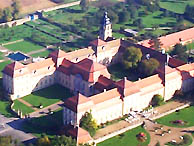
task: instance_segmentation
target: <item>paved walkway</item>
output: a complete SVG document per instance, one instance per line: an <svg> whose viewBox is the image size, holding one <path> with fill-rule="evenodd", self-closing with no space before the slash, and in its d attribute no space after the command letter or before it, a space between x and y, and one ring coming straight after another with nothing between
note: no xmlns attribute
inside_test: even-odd
<svg viewBox="0 0 194 146"><path fill-rule="evenodd" d="M150 122L138 115L140 118L138 121L131 123L124 121L124 120L114 124L108 126L97 131L95 136L94 137L95 141L96 140L105 136L107 136L111 134L111 133L118 132L118 131L127 127L134 127L132 126L139 124L137 123L141 123L146 120L146 125L148 125L148 132L150 133L151 137L151 141L150 146L154 146L155 142L156 144L158 140L158 137L162 137L159 134L161 134L159 130L158 133L154 133L152 132L154 128L154 126L160 126L159 124L157 125L152 125L155 123ZM164 113L166 113L177 108L178 107L185 106L186 103L177 101L173 101L159 107L157 107L153 110L158 111L158 112L150 117L154 119L154 118L159 116ZM165 126L165 130L170 129L172 129L172 132L173 136L165 139L161 139L163 144L162 145L167 142L171 141L173 138L178 140L180 135L183 135L184 133L180 131L184 130L186 129L176 128L174 128ZM180 132L176 134L173 134L177 132L178 132L178 130L179 129L179 131ZM189 129L188 127L187 129ZM159 135L155 135L157 134Z"/></svg>
<svg viewBox="0 0 194 146"><path fill-rule="evenodd" d="M18 102L19 101L29 107L36 111L39 109L35 107L29 103L20 98L18 98Z"/></svg>
<svg viewBox="0 0 194 146"><path fill-rule="evenodd" d="M47 115L49 111L50 108L52 111L55 111L61 108L64 102L62 101L60 101L56 103L42 109L36 111L29 114L31 118L32 117L41 117L39 116Z"/></svg>
<svg viewBox="0 0 194 146"><path fill-rule="evenodd" d="M146 120L146 127L147 127L146 129L149 133L151 137L151 140L149 146L154 146L157 142L158 141L160 142L161 146L162 146L166 145L164 144L173 140L175 140L176 142L180 142L181 141L180 136L183 136L184 134L188 134L192 136L190 132L194 130L194 127L184 128L179 128L164 126L166 125L154 124L153 122ZM171 132L169 133L168 134L168 130L169 128ZM163 137L162 134L162 133L164 133ZM163 127L162 128L162 129L159 128ZM157 131L154 130L157 129Z"/></svg>
<svg viewBox="0 0 194 146"><path fill-rule="evenodd" d="M17 139L23 142L33 140L31 139L37 138L31 134L23 132L22 130L21 132L21 127L23 123L23 120L18 118L7 118L4 116L0 114L0 126L1 124L0 132L0 136L6 136L10 135L11 136L15 139Z"/></svg>

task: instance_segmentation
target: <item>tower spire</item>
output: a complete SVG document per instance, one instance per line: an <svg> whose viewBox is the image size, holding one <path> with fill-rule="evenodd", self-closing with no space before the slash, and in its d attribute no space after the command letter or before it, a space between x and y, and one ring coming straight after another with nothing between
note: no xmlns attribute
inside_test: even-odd
<svg viewBox="0 0 194 146"><path fill-rule="evenodd" d="M100 39L105 40L109 37L112 37L112 26L109 16L108 18L108 13L106 12L104 12L104 14L103 18L101 22L100 33Z"/></svg>

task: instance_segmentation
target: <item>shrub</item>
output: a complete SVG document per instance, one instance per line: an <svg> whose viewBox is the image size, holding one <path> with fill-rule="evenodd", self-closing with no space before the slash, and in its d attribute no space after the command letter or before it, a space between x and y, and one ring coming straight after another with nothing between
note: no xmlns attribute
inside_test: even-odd
<svg viewBox="0 0 194 146"><path fill-rule="evenodd" d="M151 103L152 106L159 106L163 104L164 100L164 99L161 95L157 94L153 96Z"/></svg>

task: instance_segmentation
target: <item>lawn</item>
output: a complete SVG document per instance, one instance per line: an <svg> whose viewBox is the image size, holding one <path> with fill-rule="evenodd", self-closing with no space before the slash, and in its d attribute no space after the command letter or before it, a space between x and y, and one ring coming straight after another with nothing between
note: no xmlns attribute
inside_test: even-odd
<svg viewBox="0 0 194 146"><path fill-rule="evenodd" d="M193 50L194 48L194 43L190 43L186 45L187 50Z"/></svg>
<svg viewBox="0 0 194 146"><path fill-rule="evenodd" d="M54 113L49 115L43 116L37 118L33 118L28 121L25 121L24 125L23 123L23 130L28 133L32 133L34 135L38 137L41 137L42 134L46 134L47 136L52 137L58 134L57 132L59 131L63 124L63 110L61 109L56 110L58 111L54 111Z"/></svg>
<svg viewBox="0 0 194 146"><path fill-rule="evenodd" d="M44 106L42 107L46 107L59 101L73 96L73 94L71 94L69 89L63 87L63 86L56 84L54 85L53 85L47 88L42 89L38 91L34 92L33 93L22 98L24 100L36 107L37 107L41 104Z"/></svg>
<svg viewBox="0 0 194 146"><path fill-rule="evenodd" d="M10 107L10 102L8 101L4 101L0 100L0 113L7 117L15 117L15 116L11 110Z"/></svg>
<svg viewBox="0 0 194 146"><path fill-rule="evenodd" d="M1 62L0 65L0 77L2 77L2 72L1 72L7 64L11 63L11 61L9 60L7 61Z"/></svg>
<svg viewBox="0 0 194 146"><path fill-rule="evenodd" d="M160 3L160 7L163 8L167 9L168 10L176 13L183 14L185 10L185 8L187 4L194 5L194 1L192 0L161 0Z"/></svg>
<svg viewBox="0 0 194 146"><path fill-rule="evenodd" d="M112 80L117 81L124 78L124 77L128 77L126 78L131 81L136 81L140 78L140 74L135 71L129 71L124 69L121 64L115 64L110 66L109 65L108 70L111 75L111 79L114 79Z"/></svg>
<svg viewBox="0 0 194 146"><path fill-rule="evenodd" d="M192 144L193 140L193 138L189 135L185 134L184 136L187 137L184 139L188 139L186 140L183 139L181 142L177 143L174 143L170 142L166 143L166 145L171 146L190 146Z"/></svg>
<svg viewBox="0 0 194 146"><path fill-rule="evenodd" d="M25 41L15 43L13 44L6 45L3 47L5 47L12 51L20 51L24 53L28 53L29 52L38 50L43 48L43 46L40 46L29 41L27 41L23 40Z"/></svg>
<svg viewBox="0 0 194 146"><path fill-rule="evenodd" d="M194 106L191 106L187 108L181 110L168 115L156 120L158 123L172 127L187 127L194 126L194 117L193 119ZM185 121L187 122L183 125L180 125L174 124L171 122L176 120L180 120Z"/></svg>
<svg viewBox="0 0 194 146"><path fill-rule="evenodd" d="M20 112L21 110L23 115L30 113L35 111L33 109L29 107L17 100L14 100L14 104L13 109L15 109L17 113L18 109Z"/></svg>
<svg viewBox="0 0 194 146"><path fill-rule="evenodd" d="M47 57L49 55L50 51L49 50L45 50L47 51L44 51L30 55L33 57Z"/></svg>
<svg viewBox="0 0 194 146"><path fill-rule="evenodd" d="M142 146L147 146L149 144L150 140L150 136L144 129L139 126L140 127L135 128L124 133L116 136L107 140L104 141L96 145L99 146L114 146L118 144L120 146L139 146L137 145ZM138 141L136 137L136 135L140 133L141 132L142 132L146 133L147 137L147 140L143 143Z"/></svg>

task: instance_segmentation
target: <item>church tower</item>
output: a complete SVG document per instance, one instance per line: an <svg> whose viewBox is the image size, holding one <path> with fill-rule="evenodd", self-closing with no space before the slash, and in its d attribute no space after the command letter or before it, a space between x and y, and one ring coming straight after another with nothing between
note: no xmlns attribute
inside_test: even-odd
<svg viewBox="0 0 194 146"><path fill-rule="evenodd" d="M110 21L110 18L108 18L107 13L106 11L104 14L104 16L101 22L100 33L100 38L101 40L105 40L109 37L112 37L112 25Z"/></svg>

